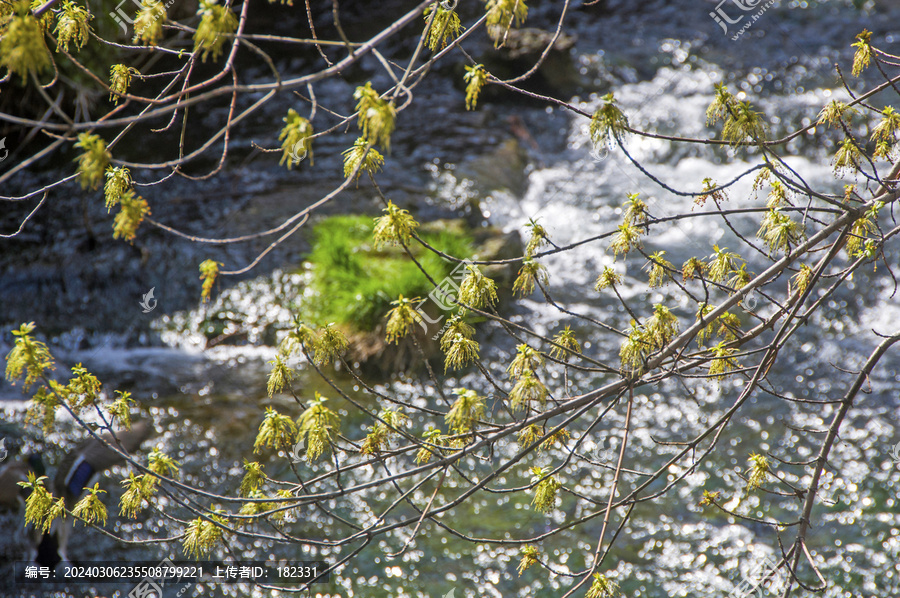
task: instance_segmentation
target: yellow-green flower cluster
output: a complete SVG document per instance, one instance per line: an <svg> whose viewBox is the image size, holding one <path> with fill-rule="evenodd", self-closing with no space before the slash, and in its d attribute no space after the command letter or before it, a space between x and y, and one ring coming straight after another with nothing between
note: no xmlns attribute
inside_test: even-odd
<svg viewBox="0 0 900 598"><path fill-rule="evenodd" d="M466 265L468 272L460 285L459 296L459 301L476 309L481 309L493 306L497 301L496 285L494 281L484 275L477 265Z"/></svg>
<svg viewBox="0 0 900 598"><path fill-rule="evenodd" d="M478 395L476 391L471 390L464 388L454 388L453 393L458 397L452 405L445 417L445 421L454 432L458 434L467 434L473 429L477 420L483 418L485 413L485 397Z"/></svg>
<svg viewBox="0 0 900 598"><path fill-rule="evenodd" d="M865 29L856 36L857 41L850 45L856 48L853 61L852 74L855 77L860 75L870 64L872 56L871 37L872 33Z"/></svg>
<svg viewBox="0 0 900 598"><path fill-rule="evenodd" d="M751 465L748 471L747 489L750 491L757 489L766 481L770 473L770 466L767 457L753 452L748 459Z"/></svg>
<svg viewBox="0 0 900 598"><path fill-rule="evenodd" d="M750 142L759 143L765 140L765 129L762 114L753 110L749 102L739 100L732 95L724 84L715 84L715 98L707 110L707 124L714 124L720 120L724 121L722 136L724 140L729 141L731 145L736 146L743 144L750 138Z"/></svg>
<svg viewBox="0 0 900 598"><path fill-rule="evenodd" d="M215 61L222 52L222 47L236 30L238 25L238 19L229 7L219 5L216 0L201 0L198 14L201 18L193 37L194 41L194 53L199 52L204 63L210 53Z"/></svg>
<svg viewBox="0 0 900 598"><path fill-rule="evenodd" d="M334 435L339 431L340 423L340 418L335 412L324 405L327 399L316 392L315 397L311 404L301 415L299 419L298 436L298 441L306 441L306 458L308 462L316 461L326 449L331 447Z"/></svg>
<svg viewBox="0 0 900 598"><path fill-rule="evenodd" d="M639 193L630 193L625 204L623 223L617 227L619 232L613 237L609 247L615 257L621 254L626 255L630 250L642 247L641 235L647 231L645 224L649 214L645 202L639 197Z"/></svg>
<svg viewBox="0 0 900 598"><path fill-rule="evenodd" d="M372 88L371 82L367 82L364 86L356 87L353 97L358 100L356 107L358 118L358 125L362 133L361 138L371 143L381 145L389 154L390 146L390 137L395 127L396 110L392 101L381 98L379 93Z"/></svg>
<svg viewBox="0 0 900 598"><path fill-rule="evenodd" d="M80 50L85 44L89 36L90 28L88 21L94 17L84 8L70 1L66 0L63 4L59 14L55 31L57 38L57 53L61 49L67 53L69 49L69 43L73 42L76 48Z"/></svg>
<svg viewBox="0 0 900 598"><path fill-rule="evenodd" d="M530 237L525 249L525 258L532 258L535 252L542 247L550 243L549 235L545 228L534 219L530 219L526 226L530 231Z"/></svg>
<svg viewBox="0 0 900 598"><path fill-rule="evenodd" d="M527 257L523 262L513 286L513 292L522 296L527 296L534 292L536 282L546 286L548 280L548 276L546 268L538 262Z"/></svg>
<svg viewBox="0 0 900 598"><path fill-rule="evenodd" d="M518 27L527 18L528 8L525 0L487 0L486 5L487 16L486 21L486 29L489 36L495 43L495 47L499 47L503 42L509 29L514 26Z"/></svg>
<svg viewBox="0 0 900 598"><path fill-rule="evenodd" d="M550 349L550 357L567 363L572 356L581 353L581 347L569 325L560 331L552 340L557 345Z"/></svg>
<svg viewBox="0 0 900 598"><path fill-rule="evenodd" d="M606 576L599 573L595 573L594 578L585 598L614 598L621 595L618 585Z"/></svg>
<svg viewBox="0 0 900 598"><path fill-rule="evenodd" d="M534 564L538 562L539 551L534 545L525 545L520 550L522 556L517 571L520 577L524 571Z"/></svg>
<svg viewBox="0 0 900 598"><path fill-rule="evenodd" d="M96 189L102 182L111 157L110 153L107 149L105 141L98 135L87 133L80 133L75 147L83 150L82 154L77 157L79 180L83 189Z"/></svg>
<svg viewBox="0 0 900 598"><path fill-rule="evenodd" d="M40 21L31 15L28 0L15 4L17 15L11 18L0 37L0 66L4 67L12 73L20 76L23 85L30 73L38 74L52 67L52 57L44 41L44 32Z"/></svg>
<svg viewBox="0 0 900 598"><path fill-rule="evenodd" d="M398 300L391 303L395 307L389 311L387 316L388 320L386 326L386 340L389 344L398 342L400 338L407 336L415 323L422 322L422 316L413 307L413 303L419 301L419 298L410 299L405 297L401 294Z"/></svg>
<svg viewBox="0 0 900 598"><path fill-rule="evenodd" d="M309 120L301 116L293 109L289 109L288 114L284 119L285 125L277 138L282 142L283 155L278 165L286 163L288 170L308 156L312 164L312 137L314 130Z"/></svg>
<svg viewBox="0 0 900 598"><path fill-rule="evenodd" d="M151 213L148 203L141 196L136 196L133 190L128 190L121 196L120 203L121 208L118 214L115 216L113 238L121 238L130 242L135 238L137 230L145 217Z"/></svg>
<svg viewBox="0 0 900 598"><path fill-rule="evenodd" d="M214 284L219 272L219 267L223 264L210 259L206 259L199 266L200 278L202 281L202 287L201 296L203 303L208 301Z"/></svg>
<svg viewBox="0 0 900 598"><path fill-rule="evenodd" d="M601 100L601 104L593 114L589 127L589 132L591 139L595 146L601 143L621 139L627 131L629 121L616 104L613 93L608 93Z"/></svg>
<svg viewBox="0 0 900 598"><path fill-rule="evenodd" d="M137 14L133 25L135 33L133 39L134 43L141 43L146 46L154 46L158 44L162 37L163 31L163 24L167 17L165 6L160 0L142 0L140 8Z"/></svg>
<svg viewBox="0 0 900 598"><path fill-rule="evenodd" d="M645 324L641 325L634 321L631 322L631 329L620 349L620 358L625 371L635 375L643 370L645 360L652 352L662 349L677 335L679 327L677 318L669 309L660 304L656 304L652 316L646 320Z"/></svg>
<svg viewBox="0 0 900 598"><path fill-rule="evenodd" d="M779 252L789 253L792 247L800 242L805 233L799 224L778 208L771 208L766 214L756 235L766 243L772 253Z"/></svg>
<svg viewBox="0 0 900 598"><path fill-rule="evenodd" d="M651 288L666 285L672 278L671 270L674 271L674 265L664 258L666 251L659 251L649 255L649 260L645 267L649 272L649 279L648 283Z"/></svg>
<svg viewBox="0 0 900 598"><path fill-rule="evenodd" d="M440 3L437 3L427 8L424 14L425 21L428 21L431 17L431 13L435 12L434 18L427 33L426 40L426 44L432 52L445 47L448 41L458 37L462 28L460 19L455 10L449 9L445 9Z"/></svg>
<svg viewBox="0 0 900 598"><path fill-rule="evenodd" d="M467 110L474 110L477 104L478 98L482 89L488 80L488 73L484 68L482 64L471 66L467 65L465 68L466 72L463 79L466 83L466 96L465 101Z"/></svg>
<svg viewBox="0 0 900 598"><path fill-rule="evenodd" d="M382 421L377 422L372 426L360 449L360 453L364 455L373 455L379 453L385 448L392 438L399 434L399 430L409 419L407 415L403 413L401 409L394 410L386 409L379 414L379 417Z"/></svg>
<svg viewBox="0 0 900 598"><path fill-rule="evenodd" d="M362 172L367 172L373 174L382 168L384 162L384 158L364 137L360 137L355 142L353 146L341 153L344 157L343 170L344 177L350 177L356 170L356 175L357 179Z"/></svg>
<svg viewBox="0 0 900 598"><path fill-rule="evenodd" d="M383 245L404 245L408 244L419 225L407 210L398 208L392 201L388 201L387 207L383 211L385 215L374 219L375 226L373 232L374 241L377 248Z"/></svg>
<svg viewBox="0 0 900 598"><path fill-rule="evenodd" d="M515 410L526 407L534 403L544 404L549 393L542 381L536 376L536 369L544 364L543 356L533 348L525 344L520 344L517 349L517 353L507 370L510 378L517 380L509 394L510 405Z"/></svg>
<svg viewBox="0 0 900 598"><path fill-rule="evenodd" d="M208 518L198 517L190 522L185 532L183 540L183 550L186 555L197 557L207 554L222 540L223 530L220 526L224 526L227 522L226 518L216 515L212 515Z"/></svg>
<svg viewBox="0 0 900 598"><path fill-rule="evenodd" d="M532 483L536 483L532 505L535 510L545 513L549 513L556 506L558 489L559 491L561 484L555 476L548 476L541 467L532 467L531 471L533 475L532 479Z"/></svg>
<svg viewBox="0 0 900 598"><path fill-rule="evenodd" d="M260 425L258 433L254 443L254 452L258 453L265 447L271 447L275 449L291 447L294 444L297 427L293 420L288 416L279 413L271 407L267 407L263 421Z"/></svg>

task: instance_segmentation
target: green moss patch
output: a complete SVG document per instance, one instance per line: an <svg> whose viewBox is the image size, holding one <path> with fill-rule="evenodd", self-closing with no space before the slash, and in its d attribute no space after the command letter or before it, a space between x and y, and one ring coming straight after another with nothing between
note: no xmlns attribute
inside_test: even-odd
<svg viewBox="0 0 900 598"><path fill-rule="evenodd" d="M346 324L359 331L373 331L382 321L398 296L425 298L435 288L401 247L373 247L374 220L369 216L332 216L314 225L312 250L307 259L310 270L309 286L304 294L301 308L303 319L312 324L323 325L331 322ZM445 222L421 226L419 234L426 242L447 254L462 259L471 257L474 251L472 237L460 226L450 226ZM410 246L411 252L436 283L453 271L456 264L443 259L414 242Z"/></svg>

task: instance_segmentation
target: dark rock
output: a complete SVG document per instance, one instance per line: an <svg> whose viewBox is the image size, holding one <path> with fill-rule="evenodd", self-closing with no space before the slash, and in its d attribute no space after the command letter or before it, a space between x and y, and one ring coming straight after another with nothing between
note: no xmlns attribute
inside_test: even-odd
<svg viewBox="0 0 900 598"><path fill-rule="evenodd" d="M555 32L535 28L509 29L499 50L492 49L479 58L490 73L501 79L511 79L523 75L531 70L554 39ZM583 84L574 62L572 52L576 37L561 31L559 36L534 74L516 85L539 94L561 97L574 94ZM485 90L489 96L493 93L505 91L501 86L490 86ZM522 102L522 97L517 95L517 101Z"/></svg>

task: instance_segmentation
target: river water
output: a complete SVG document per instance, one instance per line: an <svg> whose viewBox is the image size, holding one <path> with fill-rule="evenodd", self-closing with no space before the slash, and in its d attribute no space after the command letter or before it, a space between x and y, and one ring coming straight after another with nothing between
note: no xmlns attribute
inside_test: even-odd
<svg viewBox="0 0 900 598"><path fill-rule="evenodd" d="M266 361L273 357L273 330L289 324L292 299L303 291L297 260L306 246L300 240L243 281L222 287L211 308L191 306L192 290L171 288L194 275L165 275L152 251L149 265L126 288L96 293L88 279L70 281L112 311L136 310L142 283L158 280L160 308L133 325L89 323L72 315L56 317L50 347L67 366L81 361L111 388L131 390L161 432L153 442L181 462L184 480L214 492L234 493L265 406L297 411L288 397L265 398ZM742 90L769 116L772 136L810 122L827 101L846 98L830 67L837 60L849 71L849 42L865 25L888 47L898 48L889 27L900 15L890 4L866 13L840 3L785 2L765 13L738 41L729 40L707 14L716 4L697 2L651 3L642 9L611 1L608 13L576 13L574 61L585 85L572 102L592 112L603 93L612 90L633 126L697 138L708 135L704 114L717 81ZM460 125L440 159L395 145L398 162L415 170L404 192L401 174L387 172L386 190L404 194L411 186L428 193L426 214L451 212L463 193L476 197L491 224L520 232L530 218L538 218L556 244L563 245L607 232L621 221L621 205L627 193L640 192L655 217L692 211L692 200L662 190L615 148L600 159L591 155L585 122L557 109L514 105L500 98L482 107L493 124L480 134ZM734 510L755 517L797 518L797 499L741 492L749 453L764 451L798 461L816 456L816 436L795 431L795 427L823 428L834 414L831 406L792 404L756 392L723 434L718 452L661 499L638 505L603 568L629 597L726 596L779 552L776 531L696 506L704 489L721 490ZM896 350L883 358L843 427L830 459L807 543L828 584L827 597L900 597L900 470L890 451L900 440L900 356ZM318 592L369 597L504 596L559 596L571 585L567 572L583 570L594 550L602 517L538 544L554 575L535 565L519 578L517 548L465 543L430 523L399 558L386 557L405 543L408 531L380 537ZM871 332L893 333L900 311L886 267L861 269L784 349L768 378L778 392L809 399L837 399L853 379L840 371L857 369L879 341ZM742 384L696 380L638 388L627 467L651 472L676 451L660 442L690 439L731 406ZM626 329L629 317L608 295L593 291L593 281L606 264L630 275L620 290L624 298L644 308L679 296L674 288L647 292L639 259L614 261L601 240L546 258L553 298L571 310ZM532 536L588 513L568 495L548 517L529 509L530 493L478 495L444 516L446 523L471 536L514 539ZM753 157L634 137L625 140L628 152L658 178L677 190L695 191L704 177L727 181L755 165ZM502 124L509 113L520 114L537 142L517 193L497 188L478 174L491 155L474 149L480 142L510 139ZM711 253L713 244L738 248L738 239L716 219L704 218L652 229L645 242L648 252L664 248L671 263ZM609 359L617 354L621 339L563 315L536 295L513 305L510 318L545 335L572 324L587 354ZM829 166L834 147L818 135L791 142L789 163L812 187L837 193L848 180L835 179ZM94 533L75 535L69 549L75 560L158 559L168 553L151 546L120 546ZM270 169L275 185L251 168L237 167L228 175L256 198L235 210L265 209L291 179ZM337 558L339 552L256 543L234 538L227 550L243 559ZM559 477L564 487L606 501L610 478L608 468L568 467ZM498 328L487 326L478 331L486 365L500 380L516 344ZM588 435L582 448L602 463L614 459L612 433L622 428L624 408L615 408ZM438 397L426 377L384 383L379 390L418 405L435 405ZM209 308L249 323L235 333L240 342L207 348ZM392 496L375 492L361 499L327 505L339 514L366 523ZM340 532L335 521L309 512L288 519L299 537L326 538ZM28 428L24 448L42 450L51 466L62 456L66 420L47 438ZM152 514L136 523L110 518L118 534L166 536L174 530L166 519ZM20 437L25 406L16 390L2 385L5 433ZM499 487L523 486L532 476L525 465L558 465L564 453L547 450L496 481ZM197 585L187 595L269 595L259 588ZM359 439L368 425L345 402L334 400L344 414L343 433ZM748 207L765 204L750 189L752 176L730 189L730 203ZM303 396L334 391L305 370L296 384ZM287 455L265 455L266 473L283 479L291 474ZM583 392L609 379L570 372L571 393ZM467 374L444 384L491 391L480 376ZM477 125L472 116L458 116L459 103L440 107L455 124ZM731 220L737 230L754 236L759 222L750 216ZM450 500L466 486L450 475L439 499ZM477 478L490 471L490 465L473 458L461 468ZM371 406L374 399L341 378L352 397ZM9 307L8 329L28 306L21 302ZM357 193L346 203L365 210L372 200ZM358 483L385 472L370 468L350 477ZM432 94L454 93L439 73ZM555 392L562 394L562 371L549 369ZM102 595L128 595L128 587L102 586ZM745 254L751 271L760 271L765 261ZM575 428L584 431L599 413L595 408ZM193 264L198 253L188 250L175 263ZM122 493L108 480L109 505ZM427 422L414 418L409 428L418 434ZM793 540L792 528L780 532L786 544ZM784 474L791 482L801 482L792 468ZM20 275L8 288L34 280ZM888 252L887 261L896 269L898 256ZM429 494L418 492L414 500L423 505ZM70 306L49 298L59 312ZM31 273L47 266L34 262Z"/></svg>

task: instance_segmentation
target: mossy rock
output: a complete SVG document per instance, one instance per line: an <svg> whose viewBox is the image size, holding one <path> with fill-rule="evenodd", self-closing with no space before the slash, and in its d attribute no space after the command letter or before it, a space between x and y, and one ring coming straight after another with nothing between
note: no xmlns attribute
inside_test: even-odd
<svg viewBox="0 0 900 598"><path fill-rule="evenodd" d="M362 215L342 215L325 218L314 225L312 247L305 265L308 285L299 304L303 320L318 327L334 322L355 331L370 332L375 330L401 294L406 298L425 297L435 285L425 276L402 247L388 245L376 246L373 238L374 218ZM450 226L430 225L420 227L419 234L428 244L449 255L462 259L470 258L475 250L474 239L464 227L454 224ZM409 252L435 281L444 279L456 265L413 242L409 244Z"/></svg>
<svg viewBox="0 0 900 598"><path fill-rule="evenodd" d="M372 218L361 216L336 216L322 221L314 227L315 238L306 268L308 285L300 305L301 318L319 327L334 321L351 342L345 359L370 375L386 377L394 373L410 371L439 356L439 333L451 313L443 311L434 301L428 299L429 293L459 265L442 258L415 243L410 244L410 251L429 273L433 281L427 279L400 247L375 247L372 242ZM517 232L505 233L493 227L470 229L462 219L434 221L420 225L419 234L426 242L444 252L460 259L494 260L520 257L524 250ZM386 315L399 295L424 300L420 305L430 322L424 326L415 325L412 333L393 344L386 343ZM496 282L501 309L510 300L512 285L517 272L516 264L484 267L482 271Z"/></svg>

